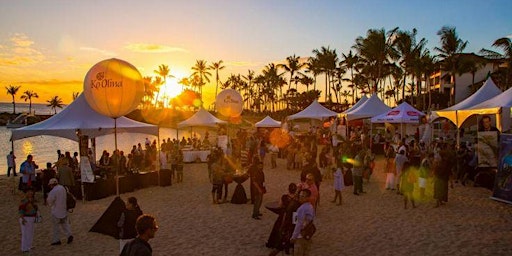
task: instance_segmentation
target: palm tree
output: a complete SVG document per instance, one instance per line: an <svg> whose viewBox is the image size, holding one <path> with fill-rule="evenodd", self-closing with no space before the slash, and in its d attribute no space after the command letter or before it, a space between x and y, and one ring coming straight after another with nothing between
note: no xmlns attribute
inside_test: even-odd
<svg viewBox="0 0 512 256"><path fill-rule="evenodd" d="M204 80L209 83L210 81L209 77L211 76L211 72L207 71L211 69L207 66L207 62L203 60L196 60L196 64L192 68L193 71L192 76L196 77L200 80L197 84L199 87L199 91L201 99L201 103L202 101L202 87L205 85Z"/></svg>
<svg viewBox="0 0 512 256"><path fill-rule="evenodd" d="M33 112L31 110L32 102L32 98L39 98L38 94L32 91L28 90L22 93L24 94L20 97L26 102L28 99L29 103L29 113Z"/></svg>
<svg viewBox="0 0 512 256"><path fill-rule="evenodd" d="M162 80L162 82L161 83L157 85L157 93L155 101L156 103L158 100L160 91L159 89L160 85L165 85L166 83L166 79L169 78L174 78L174 76L170 74L170 70L168 66L163 64L161 64L160 66L159 64L158 70L154 70L154 73L160 76Z"/></svg>
<svg viewBox="0 0 512 256"><path fill-rule="evenodd" d="M143 76L144 92L144 102L143 106L149 107L152 103L154 99L155 93L158 89L153 81L153 77L149 76L145 76L144 78ZM160 77L157 78L161 79Z"/></svg>
<svg viewBox="0 0 512 256"><path fill-rule="evenodd" d="M502 49L504 53L502 54L495 51L490 50L486 49L482 49L481 48L480 53L484 54L487 57L493 59L503 59L508 63L507 67L504 82L505 80L505 86L503 87L507 88L511 87L510 83L512 74L512 40L508 37L504 37L498 39L494 42L492 46L497 48L501 48Z"/></svg>
<svg viewBox="0 0 512 256"><path fill-rule="evenodd" d="M7 94L11 95L12 97L13 110L13 114L16 114L15 105L15 96L20 88L21 86L10 85L7 87L5 87L7 91Z"/></svg>
<svg viewBox="0 0 512 256"><path fill-rule="evenodd" d="M456 78L457 68L459 65L460 53L461 55L469 42L460 39L456 31L455 27L444 26L437 33L438 36L440 36L441 47L435 47L434 49L439 52L439 56L441 60L442 69L448 72L451 76L453 82L452 84L453 88L451 98L451 104L455 104L456 88Z"/></svg>
<svg viewBox="0 0 512 256"><path fill-rule="evenodd" d="M354 103L356 94L355 93L355 86L353 85L354 75L354 70L356 70L359 63L359 58L358 56L353 54L351 50L350 50L348 54L349 55L342 54L343 59L341 63L345 68L350 70L351 79L350 77L350 79L351 85L349 86L352 90L352 103Z"/></svg>
<svg viewBox="0 0 512 256"><path fill-rule="evenodd" d="M72 96L73 101L77 99L80 94L80 92L74 92L73 91Z"/></svg>
<svg viewBox="0 0 512 256"><path fill-rule="evenodd" d="M330 87L331 79L331 75L334 73L338 63L339 62L335 48L332 50L328 47L321 47L320 51L317 49L313 50L313 55L314 53L317 60L317 64L320 70L325 76L325 102L331 101L330 97L331 93L331 85ZM328 99L329 96L329 101Z"/></svg>
<svg viewBox="0 0 512 256"><path fill-rule="evenodd" d="M208 69L215 70L216 74L216 82L215 97L216 99L218 92L219 74L219 70L221 70L225 68L225 66L222 66L223 60L219 60L219 61L215 63L215 62L210 65Z"/></svg>
<svg viewBox="0 0 512 256"><path fill-rule="evenodd" d="M377 92L381 81L384 79L385 67L390 61L390 59L396 59L397 53L393 46L393 39L398 28L394 28L393 30L387 32L383 29L372 29L368 30L366 37L357 37L355 44L352 48L355 49L361 61L364 65L366 76L370 79L372 90L373 92Z"/></svg>
<svg viewBox="0 0 512 256"><path fill-rule="evenodd" d="M277 67L274 63L269 64L263 69L260 81L263 85L262 90L263 97L267 100L265 102L271 104L272 111L276 110L275 109L275 105L277 101L277 91L280 91L282 96L282 89L283 85L287 84L286 80L281 77L282 73L279 75Z"/></svg>
<svg viewBox="0 0 512 256"><path fill-rule="evenodd" d="M308 58L308 62L306 64L307 67L305 72L307 73L311 73L313 76L314 82L313 86L314 84L313 90L316 90L317 78L318 75L322 73L321 72L318 59L313 57L309 57L311 58Z"/></svg>
<svg viewBox="0 0 512 256"><path fill-rule="evenodd" d="M300 83L306 86L306 91L309 91L309 86L313 84L314 83L314 79L308 76L305 76L300 79Z"/></svg>
<svg viewBox="0 0 512 256"><path fill-rule="evenodd" d="M434 71L435 73L436 64L436 60L435 56L432 56L428 50L425 50L420 59L421 73L423 74L425 82L426 82L426 86L428 93L428 105L424 102L423 107L424 105L424 110L429 110L431 109L432 99L432 95L430 85L431 87L430 78L429 80L430 76Z"/></svg>
<svg viewBox="0 0 512 256"><path fill-rule="evenodd" d="M55 115L57 113L56 108L61 108L63 107L63 103L61 98L59 96L55 96L48 100L47 101L47 107L50 107L54 112Z"/></svg>
<svg viewBox="0 0 512 256"><path fill-rule="evenodd" d="M254 92L253 91L252 85L255 79L255 72L252 70L248 70L248 72L246 76L242 76L246 81L247 87L246 92L244 95L244 99L247 103L247 109L249 109L251 105L251 100L250 102L251 96Z"/></svg>
<svg viewBox="0 0 512 256"><path fill-rule="evenodd" d="M216 74L216 80L215 78L216 83L215 96L216 98L218 90L218 85L220 81L219 78L219 70L221 70L225 68L225 66L222 66L223 60L219 60L218 62L211 62L213 63L208 66L209 71L210 70L215 70Z"/></svg>
<svg viewBox="0 0 512 256"><path fill-rule="evenodd" d="M300 63L300 56L296 56L295 54L292 56L290 56L286 58L287 63L285 64L278 64L277 67L279 68L283 68L286 72L290 73L290 78L288 87L288 91L291 87L291 84L293 80L301 79L299 78L305 75L300 71L307 64L303 63ZM295 75L297 74L297 78L295 78L296 76Z"/></svg>
<svg viewBox="0 0 512 256"><path fill-rule="evenodd" d="M412 31L398 31L396 34L396 38L394 42L394 45L398 53L399 61L400 65L404 71L404 85L407 84L407 75L413 74L413 67L416 61L418 60L421 53L427 42L425 38L422 38L418 43L416 40L417 31L415 27ZM402 98L406 97L405 96L405 85L402 89Z"/></svg>

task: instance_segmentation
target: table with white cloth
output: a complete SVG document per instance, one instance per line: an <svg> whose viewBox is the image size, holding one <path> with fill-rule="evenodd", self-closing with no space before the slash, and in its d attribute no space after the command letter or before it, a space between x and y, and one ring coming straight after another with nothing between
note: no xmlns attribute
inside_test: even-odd
<svg viewBox="0 0 512 256"><path fill-rule="evenodd" d="M206 162L207 160L208 155L210 154L210 150L183 150L183 158L184 162L188 163L192 162L196 162L198 159L202 162Z"/></svg>

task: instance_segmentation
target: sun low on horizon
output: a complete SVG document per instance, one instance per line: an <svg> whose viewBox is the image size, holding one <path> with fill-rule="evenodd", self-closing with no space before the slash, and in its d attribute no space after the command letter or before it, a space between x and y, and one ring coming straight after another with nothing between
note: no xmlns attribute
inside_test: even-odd
<svg viewBox="0 0 512 256"><path fill-rule="evenodd" d="M169 101L174 98L181 94L183 91L183 86L179 84L178 83L178 79L176 78L169 78L165 81L167 82L161 86L158 93L163 97L161 98L165 100L164 107L168 107L169 105Z"/></svg>

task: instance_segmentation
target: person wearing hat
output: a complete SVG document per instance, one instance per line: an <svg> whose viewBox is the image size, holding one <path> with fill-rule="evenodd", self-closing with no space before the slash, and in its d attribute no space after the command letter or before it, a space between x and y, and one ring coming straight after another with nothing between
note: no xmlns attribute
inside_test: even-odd
<svg viewBox="0 0 512 256"><path fill-rule="evenodd" d="M68 218L68 213L66 205L67 197L67 192L65 188L60 184L56 178L51 178L48 184L50 186L51 190L48 195L47 202L51 209L53 232L53 237L51 245L61 245L60 234L61 227L67 237L67 242L68 244L72 242L74 238L71 233L71 229Z"/></svg>
<svg viewBox="0 0 512 256"><path fill-rule="evenodd" d="M74 176L73 174L73 170L70 165L69 159L65 157L61 157L58 161L56 165L57 165L57 170L58 174L57 177L59 181L60 184L67 188L73 187L75 184Z"/></svg>

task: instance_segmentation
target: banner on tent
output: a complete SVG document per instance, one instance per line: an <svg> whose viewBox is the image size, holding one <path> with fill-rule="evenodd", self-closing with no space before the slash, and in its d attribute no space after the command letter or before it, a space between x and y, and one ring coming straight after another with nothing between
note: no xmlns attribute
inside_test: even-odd
<svg viewBox="0 0 512 256"><path fill-rule="evenodd" d="M219 135L217 138L217 146L221 148L222 149L224 153L226 153L228 148L228 136L226 135Z"/></svg>
<svg viewBox="0 0 512 256"><path fill-rule="evenodd" d="M501 138L500 145L499 162L498 171L496 175L492 198L499 201L507 202L512 204L512 134L503 134L499 137Z"/></svg>
<svg viewBox="0 0 512 256"><path fill-rule="evenodd" d="M478 163L478 167L498 167L498 132L492 131L487 131L485 132L478 132L477 137L478 141L477 148Z"/></svg>
<svg viewBox="0 0 512 256"><path fill-rule="evenodd" d="M93 183L95 178L89 159L87 156L81 156L80 159L80 165L81 177L81 181L85 183Z"/></svg>

